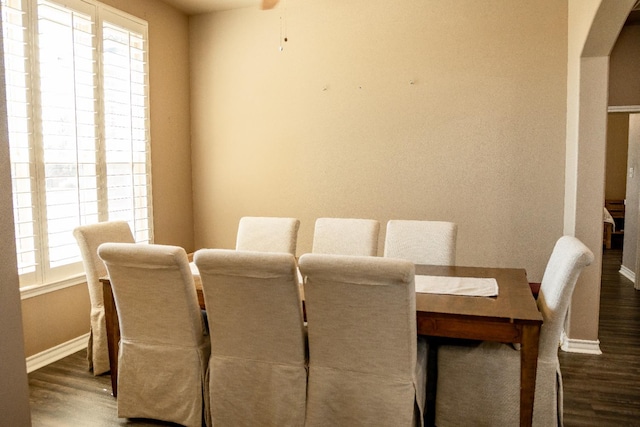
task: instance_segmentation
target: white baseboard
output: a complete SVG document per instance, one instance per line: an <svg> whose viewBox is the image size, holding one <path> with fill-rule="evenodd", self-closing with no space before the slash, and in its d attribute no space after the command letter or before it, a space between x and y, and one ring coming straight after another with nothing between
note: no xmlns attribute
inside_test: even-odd
<svg viewBox="0 0 640 427"><path fill-rule="evenodd" d="M635 284L636 282L635 277L635 273L628 268L622 265L621 266L619 272L622 275L631 281Z"/></svg>
<svg viewBox="0 0 640 427"><path fill-rule="evenodd" d="M608 112L612 112L633 113L640 112L640 106L636 105L628 105L626 106L609 106L608 108Z"/></svg>
<svg viewBox="0 0 640 427"><path fill-rule="evenodd" d="M565 332L563 331L561 339L561 349L566 352L587 354L598 355L602 354L599 344L599 340L589 340L571 339L567 337Z"/></svg>
<svg viewBox="0 0 640 427"><path fill-rule="evenodd" d="M27 373L31 372L54 362L79 351L86 348L89 335L89 333L83 335L44 351L26 358Z"/></svg>

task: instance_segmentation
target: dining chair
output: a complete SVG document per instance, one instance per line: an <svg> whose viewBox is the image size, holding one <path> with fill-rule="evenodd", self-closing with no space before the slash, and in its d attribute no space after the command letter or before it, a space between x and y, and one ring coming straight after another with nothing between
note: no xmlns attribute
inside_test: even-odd
<svg viewBox="0 0 640 427"><path fill-rule="evenodd" d="M456 251L457 227L456 223L441 221L401 220L391 220L387 222L384 251L384 257L406 259L417 264L442 265L455 265Z"/></svg>
<svg viewBox="0 0 640 427"><path fill-rule="evenodd" d="M489 426L519 426L520 372L520 352L512 345L493 342L474 342L463 344L440 345L438 352L438 373L436 397L436 424L440 427L466 425ZM579 239L569 236L563 236L556 242L544 273L537 304L543 318L543 323L540 334L533 418L533 425L542 427L562 425L562 380L558 356L560 339L572 294L581 271L593 261L593 254Z"/></svg>
<svg viewBox="0 0 640 427"><path fill-rule="evenodd" d="M197 298L195 285L186 252L180 247L164 245L113 243L103 243L98 249L98 254L106 265L118 314L121 334L118 361L118 394L117 405L118 417L135 418L148 418L176 423L190 427L202 426L205 414L204 408L208 401L205 377L210 350L210 344Z"/></svg>
<svg viewBox="0 0 640 427"><path fill-rule="evenodd" d="M350 256L376 256L378 248L378 238L380 225L378 221L369 219L335 218L317 218L315 225L312 248L312 253L323 254L352 255Z"/></svg>
<svg viewBox="0 0 640 427"><path fill-rule="evenodd" d="M309 367L306 426L350 426L354 425L397 426L422 425L425 397L427 348L425 341L417 336L414 271L413 263L403 260L378 257L317 254L305 254L300 257L299 264L305 283L306 310L308 325Z"/></svg>
<svg viewBox="0 0 640 427"><path fill-rule="evenodd" d="M239 222L236 244L236 250L246 251L277 252L289 253L295 256L296 252L297 237L300 221L295 218L271 217L242 217Z"/></svg>
<svg viewBox="0 0 640 427"><path fill-rule="evenodd" d="M99 281L100 277L106 276L107 272L105 265L98 255L97 250L100 244L107 242L134 243L134 238L128 223L124 221L108 221L80 226L74 229L73 234L79 246L87 281L90 303L90 328L87 349L87 358L90 370L92 370L94 375L99 375L110 371L102 285Z"/></svg>
<svg viewBox="0 0 640 427"><path fill-rule="evenodd" d="M211 418L214 426L304 426L307 378L306 339L296 273L296 262L293 254L209 249L203 249L195 252L194 261L200 273L208 318L212 349L209 365L209 383Z"/></svg>

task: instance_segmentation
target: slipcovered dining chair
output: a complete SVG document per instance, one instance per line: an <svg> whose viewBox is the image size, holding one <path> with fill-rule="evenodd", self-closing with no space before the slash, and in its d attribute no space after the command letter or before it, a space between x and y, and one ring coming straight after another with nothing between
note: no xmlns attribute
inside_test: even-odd
<svg viewBox="0 0 640 427"><path fill-rule="evenodd" d="M209 366L209 384L211 417L213 426L300 426L304 424L307 379L306 362L306 339L298 290L295 258L292 254L225 250L219 249L203 249L196 252L194 259L200 273L211 334L212 350Z"/></svg>
<svg viewBox="0 0 640 427"><path fill-rule="evenodd" d="M520 353L513 345L491 342L443 345L439 346L436 404L436 426L441 427L466 425L483 426L519 426L520 372ZM545 427L562 425L562 380L558 357L558 348L568 308L576 282L583 268L593 261L593 253L575 237L563 236L556 243L544 273L537 305L544 319L540 334L533 419L533 426Z"/></svg>
<svg viewBox="0 0 640 427"><path fill-rule="evenodd" d="M380 225L377 220L365 219L339 218L318 218L315 223L312 249L312 253L345 255L358 256L376 256L378 247L378 238Z"/></svg>
<svg viewBox="0 0 640 427"><path fill-rule="evenodd" d="M210 353L210 344L197 298L195 285L186 252L181 247L162 245L111 243L103 243L98 249L99 256L105 262L110 279L119 319L121 336L118 360L118 398L117 403L118 417L135 418L147 418L172 422L191 427L202 426L205 413L204 408L208 401L205 377L207 364Z"/></svg>
<svg viewBox="0 0 640 427"><path fill-rule="evenodd" d="M100 375L110 370L105 319L105 314L102 285L99 281L99 277L106 276L107 272L105 265L98 255L97 250L100 244L107 242L134 243L134 238L128 223L124 221L110 221L80 226L74 229L73 234L78 244L86 275L91 307L90 316L90 330L87 348L87 357L90 369L94 375Z"/></svg>
<svg viewBox="0 0 640 427"><path fill-rule="evenodd" d="M417 336L415 297L414 265L410 261L377 257L306 254L300 257L299 264L305 283L306 306L308 325L309 369L306 426L407 426L422 425L425 398L427 349L425 341Z"/></svg>
<svg viewBox="0 0 640 427"><path fill-rule="evenodd" d="M278 252L289 253L295 256L297 243L297 237L300 221L295 218L271 217L242 217L239 222L236 245L236 250L247 251L272 252Z"/></svg>
<svg viewBox="0 0 640 427"><path fill-rule="evenodd" d="M457 227L456 223L441 221L401 220L391 220L387 222L384 251L384 257L406 259L417 264L444 265L455 265L456 251Z"/></svg>

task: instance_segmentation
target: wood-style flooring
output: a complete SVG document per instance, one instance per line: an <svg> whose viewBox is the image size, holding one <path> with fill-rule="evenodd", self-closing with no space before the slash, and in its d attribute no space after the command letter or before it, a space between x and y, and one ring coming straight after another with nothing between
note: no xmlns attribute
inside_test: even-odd
<svg viewBox="0 0 640 427"><path fill-rule="evenodd" d="M619 274L622 251L618 249L606 250L603 262L603 275L600 318L600 340L602 355L590 355L560 352L560 360L564 383L564 419L566 427L581 426L640 426L640 291L635 291L631 282ZM110 395L110 379L108 375L95 377L86 369L85 352L81 351L29 374L32 421L33 427L48 427L167 426L172 424L146 420L130 420L116 418L116 400Z"/></svg>
<svg viewBox="0 0 640 427"><path fill-rule="evenodd" d="M564 419L566 427L579 426L640 426L640 291L635 290L631 281L622 276L619 272L622 256L622 249L605 250L603 258L599 332L600 346L603 354L598 356L559 352L560 363L564 386Z"/></svg>
<svg viewBox="0 0 640 427"><path fill-rule="evenodd" d="M83 350L35 371L29 374L30 402L32 423L32 427L77 427L144 426L176 426L175 424L151 420L133 420L117 418L116 401L111 394L111 384L109 374L94 376L88 369L86 358L86 351Z"/></svg>

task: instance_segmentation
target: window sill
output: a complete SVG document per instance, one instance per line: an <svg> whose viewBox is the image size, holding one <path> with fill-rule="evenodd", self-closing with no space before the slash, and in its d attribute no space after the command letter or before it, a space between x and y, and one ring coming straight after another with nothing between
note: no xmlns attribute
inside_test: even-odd
<svg viewBox="0 0 640 427"><path fill-rule="evenodd" d="M81 284L86 283L86 276L82 273L81 275L75 276L65 280L47 284L26 286L21 288L20 289L21 300L23 300L38 296Z"/></svg>

